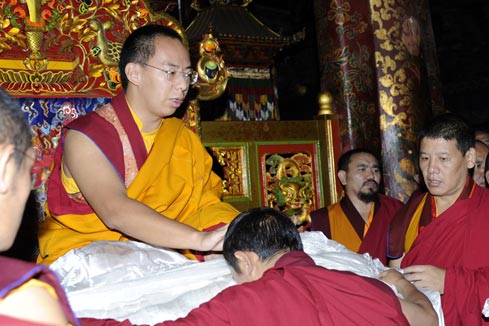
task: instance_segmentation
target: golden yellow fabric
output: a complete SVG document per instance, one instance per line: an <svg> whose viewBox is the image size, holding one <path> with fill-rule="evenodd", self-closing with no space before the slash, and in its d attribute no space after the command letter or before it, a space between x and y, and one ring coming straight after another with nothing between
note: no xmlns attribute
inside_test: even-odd
<svg viewBox="0 0 489 326"><path fill-rule="evenodd" d="M363 237L365 237L368 231L373 220L375 204L372 204L369 214L367 222L364 227Z"/></svg>
<svg viewBox="0 0 489 326"><path fill-rule="evenodd" d="M40 224L39 241L39 247L40 253L36 262L48 265L64 254L68 251L75 248L79 248L99 240L107 240L111 241L124 240L120 232L110 231L94 212L93 213L84 215L70 214L54 216L53 214L47 216L45 221Z"/></svg>
<svg viewBox="0 0 489 326"><path fill-rule="evenodd" d="M357 234L341 207L339 202L335 204L328 207L328 211L330 224L331 235L332 239L342 244L347 248L357 253L360 247L362 240Z"/></svg>
<svg viewBox="0 0 489 326"><path fill-rule="evenodd" d="M132 116L140 132L147 151L148 152L150 151L153 145L158 129L151 132L147 133L142 132L142 123L134 112L128 102L128 104ZM61 165L61 180L63 185L65 189L68 194L75 194L80 192L79 188L74 179L67 176L64 171L63 165Z"/></svg>
<svg viewBox="0 0 489 326"><path fill-rule="evenodd" d="M421 216L422 211L428 194L425 194L414 213L407 230L406 232L404 250L405 255L409 251L418 235L419 229L419 224Z"/></svg>
<svg viewBox="0 0 489 326"><path fill-rule="evenodd" d="M239 213L231 205L220 201L222 186L221 179L211 171L212 159L208 154L197 135L185 127L182 121L177 119L167 119L157 135L150 155L134 180L128 188L128 196L143 202L165 216L172 218L201 230L208 228L221 222L228 223ZM165 196L167 200L162 200L161 189L165 189ZM174 201L175 196L182 200Z"/></svg>
<svg viewBox="0 0 489 326"><path fill-rule="evenodd" d="M46 283L36 279L31 279L29 280L18 287L11 290L8 294L8 295L3 298L0 298L0 303L9 295L13 294L16 292L21 291L27 288L32 287L41 287L47 290L50 295L57 299L58 299L56 292L52 286Z"/></svg>
<svg viewBox="0 0 489 326"><path fill-rule="evenodd" d="M208 228L220 223L228 223L238 214L237 210L227 203L221 202L222 180L211 171L212 159L208 154L197 135L187 128L181 120L172 118L166 119L156 135L153 147L146 161L127 190L128 196L145 204L167 217L177 220L200 230ZM84 215L67 214L60 216L49 216L40 226L41 230L39 238L40 254L38 258L38 263L49 264L69 250L81 247L98 240L127 240L121 233L109 230L96 213Z"/></svg>
<svg viewBox="0 0 489 326"><path fill-rule="evenodd" d="M155 129L154 131L146 133L142 132L142 127L143 129L142 123L138 116L135 113L132 107L128 101L126 101L127 104L130 110L132 116L137 126L137 127L141 134L147 151L148 152L150 151L154 142L155 137L159 129Z"/></svg>
<svg viewBox="0 0 489 326"><path fill-rule="evenodd" d="M75 194L80 192L79 188L74 179L67 176L64 171L64 167L62 163L61 168L61 181L64 187L66 192L69 194Z"/></svg>

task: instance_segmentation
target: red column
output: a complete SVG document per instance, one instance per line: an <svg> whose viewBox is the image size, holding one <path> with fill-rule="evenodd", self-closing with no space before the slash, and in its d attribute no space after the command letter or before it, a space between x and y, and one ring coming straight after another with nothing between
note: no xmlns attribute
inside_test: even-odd
<svg viewBox="0 0 489 326"><path fill-rule="evenodd" d="M322 70L321 90L331 92L335 100L336 113L340 114L340 133L342 152L352 148L365 147L380 155L383 166L385 193L405 201L417 185L413 179L415 161L417 160L417 133L426 120L431 118L433 110L439 110L442 105L438 82L439 76L428 8L427 0L315 0L315 14L320 66Z"/></svg>
<svg viewBox="0 0 489 326"><path fill-rule="evenodd" d="M319 57L319 64L321 71L321 90L331 92L335 101L336 113L340 115L340 136L342 144L342 152L355 147L365 147L380 155L380 147L378 111L377 107L372 34L368 1L358 0L343 1L339 0L315 0L315 15Z"/></svg>

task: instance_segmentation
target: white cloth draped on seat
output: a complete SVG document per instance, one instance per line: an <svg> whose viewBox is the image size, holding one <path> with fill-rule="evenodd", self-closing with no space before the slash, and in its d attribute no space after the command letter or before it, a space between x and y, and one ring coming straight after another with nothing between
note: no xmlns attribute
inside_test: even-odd
<svg viewBox="0 0 489 326"><path fill-rule="evenodd" d="M152 324L185 316L194 308L209 300L223 289L235 284L226 263L222 257L202 263L190 260L172 250L158 248L138 242L121 242L99 241L82 248L72 250L54 262L51 267L60 277L74 311L78 317L110 318L118 320L128 319L135 324ZM331 269L349 271L364 276L376 278L379 273L387 268L377 259L373 259L367 254L359 254L352 252L337 242L328 239L320 232L306 232L301 234L304 246L304 251L310 255L318 265ZM444 325L440 296L437 292L421 290L428 296L439 316L439 325Z"/></svg>

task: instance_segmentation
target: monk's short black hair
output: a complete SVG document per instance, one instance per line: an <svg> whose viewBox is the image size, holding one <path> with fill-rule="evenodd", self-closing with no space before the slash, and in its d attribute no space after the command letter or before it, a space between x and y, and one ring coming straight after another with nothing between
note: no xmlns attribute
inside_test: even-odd
<svg viewBox="0 0 489 326"><path fill-rule="evenodd" d="M240 271L237 259L234 254L237 251L248 251L256 253L263 262L281 252L294 251L303 251L303 246L300 235L295 225L289 216L275 209L266 207L254 208L241 213L230 223L224 239L223 252L224 257L230 267L239 273Z"/></svg>
<svg viewBox="0 0 489 326"><path fill-rule="evenodd" d="M127 90L128 80L125 70L126 65L131 62L142 63L147 63L150 58L154 56L156 50L155 48L154 39L159 36L167 37L179 40L183 43L182 37L180 35L175 29L167 26L156 24L147 24L135 30L128 36L123 45L120 55L119 66L122 88Z"/></svg>
<svg viewBox="0 0 489 326"><path fill-rule="evenodd" d="M437 139L443 139L447 141L455 140L457 148L464 156L469 149L475 147L475 135L474 131L464 119L458 115L451 113L444 113L434 118L428 126L419 133L418 138L418 143L419 145L424 138Z"/></svg>
<svg viewBox="0 0 489 326"><path fill-rule="evenodd" d="M338 171L342 170L344 171L348 171L348 167L351 161L351 157L354 155L364 153L369 154L376 158L378 160L375 154L371 151L367 149L363 148L357 148L349 150L341 155L338 161Z"/></svg>

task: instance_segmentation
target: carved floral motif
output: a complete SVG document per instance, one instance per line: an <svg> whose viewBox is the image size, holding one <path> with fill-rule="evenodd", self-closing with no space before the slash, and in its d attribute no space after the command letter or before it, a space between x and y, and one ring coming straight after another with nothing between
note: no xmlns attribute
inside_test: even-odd
<svg viewBox="0 0 489 326"><path fill-rule="evenodd" d="M151 22L155 22L175 27L183 36L183 31L175 19L165 13L151 13L144 1L126 0L69 0L61 1L49 0L10 0L0 4L0 55L0 86L13 95L28 97L74 97L106 97L115 95L120 87L117 70L118 54L122 43L132 30ZM33 11L39 10L39 19L33 19Z"/></svg>

